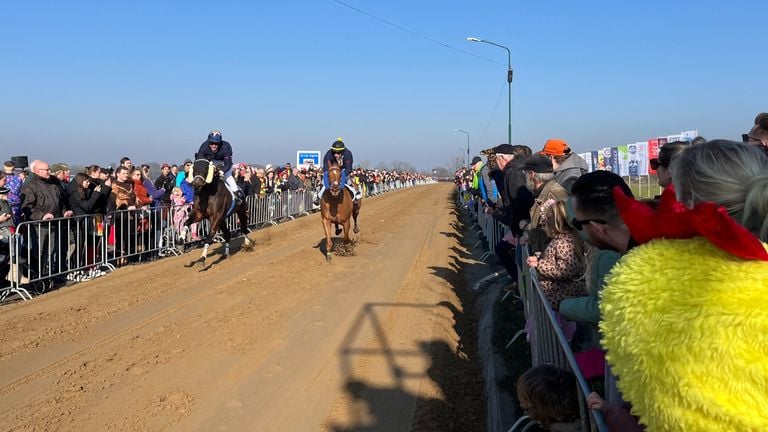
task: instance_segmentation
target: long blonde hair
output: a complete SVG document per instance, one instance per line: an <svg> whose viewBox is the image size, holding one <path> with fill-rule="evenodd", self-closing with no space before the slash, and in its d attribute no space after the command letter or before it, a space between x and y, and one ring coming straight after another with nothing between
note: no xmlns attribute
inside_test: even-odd
<svg viewBox="0 0 768 432"><path fill-rule="evenodd" d="M550 199L540 205L540 225L549 237L553 238L557 235L570 235L573 239L574 246L577 256L585 260L585 247L579 235L569 223L565 201Z"/></svg>

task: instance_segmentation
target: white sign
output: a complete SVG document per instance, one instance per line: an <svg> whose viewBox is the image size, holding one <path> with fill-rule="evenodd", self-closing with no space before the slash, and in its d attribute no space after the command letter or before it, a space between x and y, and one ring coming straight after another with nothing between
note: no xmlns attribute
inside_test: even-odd
<svg viewBox="0 0 768 432"><path fill-rule="evenodd" d="M300 169L308 169L310 165L314 165L315 169L321 167L321 151L307 150L305 151L297 151L297 161L296 166Z"/></svg>

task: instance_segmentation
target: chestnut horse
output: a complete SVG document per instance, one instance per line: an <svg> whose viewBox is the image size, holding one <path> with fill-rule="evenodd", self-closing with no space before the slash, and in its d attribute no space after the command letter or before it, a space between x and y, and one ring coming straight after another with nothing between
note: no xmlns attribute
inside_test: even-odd
<svg viewBox="0 0 768 432"><path fill-rule="evenodd" d="M204 265L209 247L215 235L220 231L224 240L224 259L230 255L230 244L231 234L226 222L226 218L230 212L236 213L239 219L240 231L245 237L243 247L247 250L253 249L253 242L246 236L249 232L248 225L248 210L245 202L237 202L233 204L233 195L226 186L224 180L215 172L215 168L211 162L205 159L198 159L194 163L189 175L193 178L191 183L195 190L194 204L191 212L185 223L180 236L182 240L186 238L190 225L208 218L210 225L209 234L205 237L203 252L198 261Z"/></svg>
<svg viewBox="0 0 768 432"><path fill-rule="evenodd" d="M330 262L333 251L333 245L331 235L331 224L336 224L336 235L340 234L340 230L338 226L342 224L344 233L343 242L344 246L348 246L351 244L350 233L350 218L354 219L354 233L359 233L359 229L357 223L357 219L360 209L360 201L354 202L352 194L345 186L341 184L341 169L336 165L331 165L328 169L328 180L329 186L325 191L321 198L320 209L326 241L326 259Z"/></svg>

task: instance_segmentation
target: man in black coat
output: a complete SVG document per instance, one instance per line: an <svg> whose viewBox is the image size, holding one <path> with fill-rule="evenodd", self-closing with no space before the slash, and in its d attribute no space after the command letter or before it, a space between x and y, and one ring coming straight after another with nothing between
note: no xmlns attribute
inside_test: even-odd
<svg viewBox="0 0 768 432"><path fill-rule="evenodd" d="M245 199L243 193L238 186L235 179L232 176L232 162L233 152L230 143L222 139L221 131L215 130L209 133L207 140L202 143L198 151L195 155L195 159L205 159L213 162L223 173L223 178L230 190L234 192L237 198L242 201Z"/></svg>
<svg viewBox="0 0 768 432"><path fill-rule="evenodd" d="M163 204L170 204L172 191L175 185L175 177L171 173L171 168L169 164L163 163L161 166L161 174L157 178L154 183L155 189L164 189L165 191L161 199Z"/></svg>

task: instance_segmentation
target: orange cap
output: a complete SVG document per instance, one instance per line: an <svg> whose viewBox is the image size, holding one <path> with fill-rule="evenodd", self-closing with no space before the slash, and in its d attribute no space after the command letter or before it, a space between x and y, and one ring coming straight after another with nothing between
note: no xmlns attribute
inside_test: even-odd
<svg viewBox="0 0 768 432"><path fill-rule="evenodd" d="M543 149L540 153L545 155L556 156L561 156L570 153L570 149L568 145L564 140L558 139L550 139L547 140Z"/></svg>

